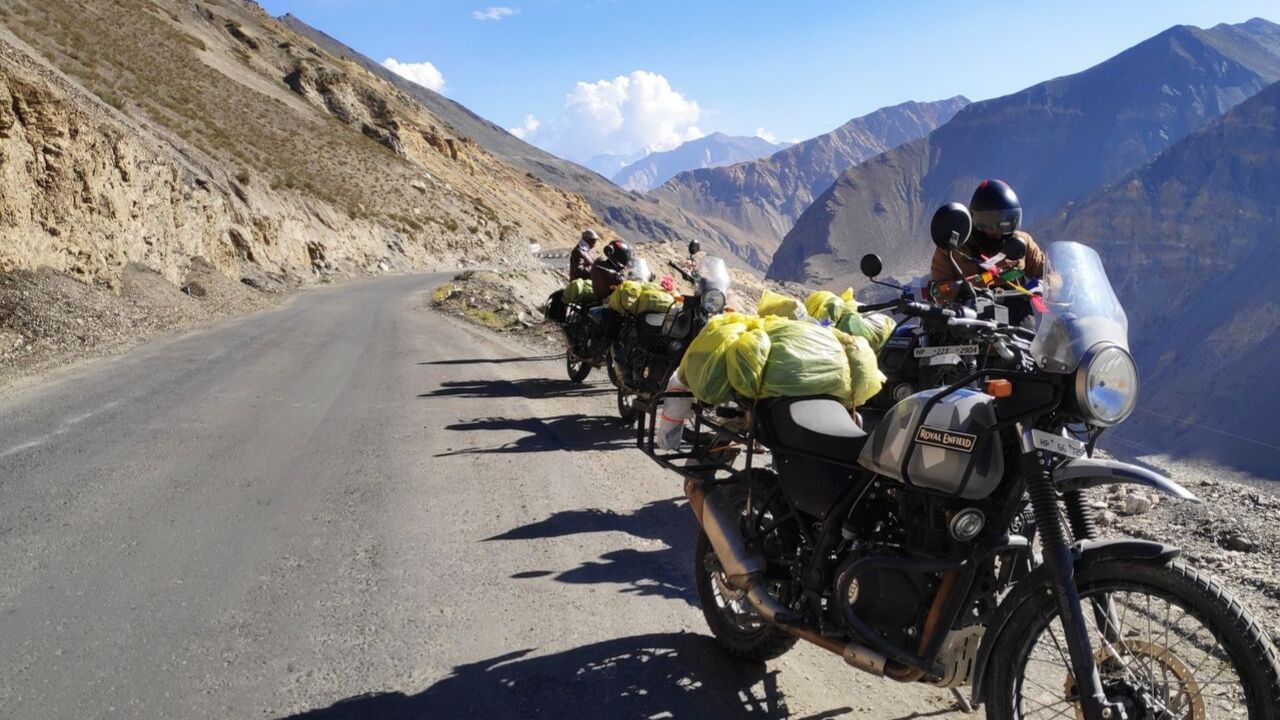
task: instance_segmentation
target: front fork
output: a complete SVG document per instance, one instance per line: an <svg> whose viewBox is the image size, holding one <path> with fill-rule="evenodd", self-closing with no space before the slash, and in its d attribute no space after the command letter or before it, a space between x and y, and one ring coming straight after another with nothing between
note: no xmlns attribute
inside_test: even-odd
<svg viewBox="0 0 1280 720"><path fill-rule="evenodd" d="M1088 628L1075 578L1075 559L1061 520L1058 495L1053 479L1053 470L1050 456L1034 445L1029 428L1018 426L1025 467L1033 468L1027 480L1027 487L1041 540L1044 562L1049 571L1065 635L1067 649L1084 717L1090 720L1121 720L1125 714L1120 706L1108 702L1097 667ZM1087 520L1088 508L1083 505L1083 497L1069 497L1073 525L1077 525L1076 513ZM1081 526L1077 531L1087 530Z"/></svg>

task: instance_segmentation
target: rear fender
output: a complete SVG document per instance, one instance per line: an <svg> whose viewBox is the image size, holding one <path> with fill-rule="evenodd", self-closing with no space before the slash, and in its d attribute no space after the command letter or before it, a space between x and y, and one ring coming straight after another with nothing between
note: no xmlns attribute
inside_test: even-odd
<svg viewBox="0 0 1280 720"><path fill-rule="evenodd" d="M976 661L972 684L972 702L975 707L983 701L982 688L994 649L998 646L1002 635L1010 621L1023 604L1034 601L1041 593L1052 592L1053 584L1047 565L1041 564L1024 577L996 609L984 633ZM1083 541L1072 548L1077 571L1087 560L1090 564L1123 558L1165 562L1177 556L1181 552L1178 548L1161 543L1137 540L1117 539L1108 540Z"/></svg>
<svg viewBox="0 0 1280 720"><path fill-rule="evenodd" d="M1060 491L1081 490L1104 485L1127 484L1143 486L1177 498L1198 503L1199 499L1192 493L1171 479L1145 468L1118 461L1088 458L1079 458L1072 461L1054 471L1054 481Z"/></svg>

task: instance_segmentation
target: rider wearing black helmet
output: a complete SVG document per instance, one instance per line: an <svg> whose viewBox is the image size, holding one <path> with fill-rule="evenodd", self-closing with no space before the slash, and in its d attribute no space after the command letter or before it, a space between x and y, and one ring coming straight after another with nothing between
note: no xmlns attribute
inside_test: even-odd
<svg viewBox="0 0 1280 720"><path fill-rule="evenodd" d="M582 233L580 241L571 252L570 259L570 280L583 279L590 279L592 263L596 260L591 252L600 239L598 234L594 230L588 229Z"/></svg>
<svg viewBox="0 0 1280 720"><path fill-rule="evenodd" d="M632 258L631 248L627 243L621 240L615 240L604 247L604 257L597 259L591 267L590 275L596 300L602 302L612 293L613 289L625 279L626 268L630 265Z"/></svg>
<svg viewBox="0 0 1280 720"><path fill-rule="evenodd" d="M1007 183L1001 180L989 179L982 182L974 192L969 207L973 220L974 229L969 239L954 255L959 274L953 264L951 254L939 248L935 250L931 266L931 280L937 284L982 273L978 260L990 258L1000 253L1007 239L1013 237L1020 239L1026 246L1025 257L1011 264L1022 269L1026 278L1038 280L1044 275L1045 256L1030 234L1020 230L1022 210L1018 197ZM948 300L955 299L953 291L941 299Z"/></svg>

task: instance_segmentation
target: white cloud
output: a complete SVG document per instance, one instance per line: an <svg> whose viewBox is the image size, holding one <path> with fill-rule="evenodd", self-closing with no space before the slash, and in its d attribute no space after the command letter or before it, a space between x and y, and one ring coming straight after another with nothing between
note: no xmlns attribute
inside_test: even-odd
<svg viewBox="0 0 1280 720"><path fill-rule="evenodd" d="M672 88L664 75L638 70L629 74L594 82L580 82L567 94L561 115L525 133L526 138L555 153L580 162L599 155L641 156L647 153L668 150L705 134L696 126L702 112L698 104Z"/></svg>
<svg viewBox="0 0 1280 720"><path fill-rule="evenodd" d="M509 128L508 131L517 138L526 139L538 131L541 126L541 122L532 114L526 114L521 127Z"/></svg>
<svg viewBox="0 0 1280 720"><path fill-rule="evenodd" d="M408 63L402 63L393 58L387 58L383 63L384 67L402 77L437 92L443 92L445 85L445 79L440 70L430 62Z"/></svg>
<svg viewBox="0 0 1280 720"><path fill-rule="evenodd" d="M507 17L515 15L519 13L519 9L503 6L492 6L482 10L473 11L471 15L474 19L482 21L499 21Z"/></svg>
<svg viewBox="0 0 1280 720"><path fill-rule="evenodd" d="M772 144L777 144L778 140L776 135L768 131L763 127L758 127L755 131L755 136Z"/></svg>

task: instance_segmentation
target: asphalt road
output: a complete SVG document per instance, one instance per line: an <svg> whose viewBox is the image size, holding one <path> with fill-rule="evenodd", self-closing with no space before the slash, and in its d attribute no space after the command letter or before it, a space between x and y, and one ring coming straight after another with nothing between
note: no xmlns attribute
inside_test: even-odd
<svg viewBox="0 0 1280 720"><path fill-rule="evenodd" d="M861 676L821 651L805 646L768 665L732 665L716 652L696 605L690 572L693 519L679 498L680 482L648 461L611 419L612 395L603 377L571 387L559 359L533 353L429 312L424 296L442 277L416 275L306 292L281 308L79 367L9 395L0 409L0 718L403 717L911 717L947 715L950 695Z"/></svg>

